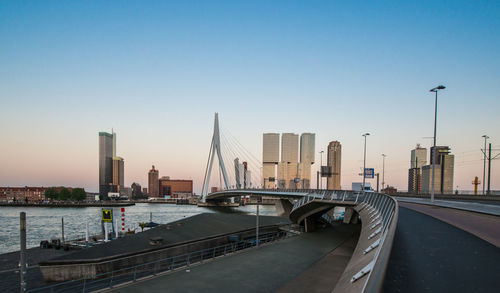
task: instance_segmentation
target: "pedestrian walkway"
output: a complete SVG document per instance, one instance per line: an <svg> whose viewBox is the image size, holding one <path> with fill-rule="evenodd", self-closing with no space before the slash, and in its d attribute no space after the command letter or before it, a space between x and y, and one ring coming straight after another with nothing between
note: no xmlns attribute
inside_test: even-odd
<svg viewBox="0 0 500 293"><path fill-rule="evenodd" d="M420 204L433 205L437 206L457 209L470 211L487 214L498 216L500 216L500 205L489 204L474 202L470 202L447 200L439 200L435 199L433 203L431 200L426 198L415 198L399 197L395 197L398 201L403 202L416 203Z"/></svg>
<svg viewBox="0 0 500 293"><path fill-rule="evenodd" d="M284 286L316 263L329 253L359 232L359 227L351 225L340 225L336 227L331 227L310 233L305 233L263 246L258 249L253 249L232 255L216 259L190 268L190 273L183 270L168 274L120 288L116 288L113 292L205 292L273 292Z"/></svg>
<svg viewBox="0 0 500 293"><path fill-rule="evenodd" d="M398 224L385 279L383 291L388 293L397 292L497 292L500 285L498 274L500 270L500 249L492 244L456 227L428 215L400 206Z"/></svg>

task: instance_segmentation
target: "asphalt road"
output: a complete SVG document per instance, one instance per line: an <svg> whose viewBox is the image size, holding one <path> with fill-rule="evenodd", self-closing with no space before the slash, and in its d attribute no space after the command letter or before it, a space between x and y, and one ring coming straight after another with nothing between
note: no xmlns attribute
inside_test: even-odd
<svg viewBox="0 0 500 293"><path fill-rule="evenodd" d="M404 207L400 207L399 219L388 267L384 283L383 292L497 292L500 287L500 249L492 244L458 228L437 219Z"/></svg>

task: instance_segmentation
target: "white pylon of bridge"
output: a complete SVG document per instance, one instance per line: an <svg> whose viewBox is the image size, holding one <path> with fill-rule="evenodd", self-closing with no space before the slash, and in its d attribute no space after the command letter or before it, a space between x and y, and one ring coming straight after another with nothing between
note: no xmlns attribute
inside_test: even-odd
<svg viewBox="0 0 500 293"><path fill-rule="evenodd" d="M214 130L208 159L206 169L202 191L202 198L209 193L208 191L213 163L215 155L216 153L218 159L219 165L223 176L225 188L228 189L230 185L221 152L220 138L219 127L218 113L215 113L214 126Z"/></svg>

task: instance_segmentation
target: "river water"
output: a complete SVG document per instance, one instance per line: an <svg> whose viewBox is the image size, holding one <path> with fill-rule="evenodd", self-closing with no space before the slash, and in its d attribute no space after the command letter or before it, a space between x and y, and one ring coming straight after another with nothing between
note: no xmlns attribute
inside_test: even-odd
<svg viewBox="0 0 500 293"><path fill-rule="evenodd" d="M86 221L89 223L89 230L91 235L101 234L101 207L68 208L26 207L0 207L0 254L20 250L19 239L19 212L26 212L27 224L27 248L39 246L41 240L49 240L53 237L61 239L61 219L64 218L64 225L65 239L85 238ZM139 203L134 206L125 207L125 229L140 231L139 222L149 222L151 212L153 222L163 224L202 213L235 212L233 213L255 214L256 207L252 205L235 208L207 208L190 205L155 204ZM276 215L275 206L260 206L260 215ZM120 208L114 208L115 217L120 214Z"/></svg>

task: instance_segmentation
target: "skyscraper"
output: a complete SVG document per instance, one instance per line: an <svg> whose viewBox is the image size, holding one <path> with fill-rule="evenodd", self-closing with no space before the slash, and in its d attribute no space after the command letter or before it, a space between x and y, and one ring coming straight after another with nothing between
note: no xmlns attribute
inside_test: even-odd
<svg viewBox="0 0 500 293"><path fill-rule="evenodd" d="M283 133L281 140L281 160L279 157L279 133L265 133L263 137L263 182L266 188L273 188L277 185L279 189L292 188L306 189L310 188L311 164L314 164L315 152L315 133L303 133L300 137L300 154L299 151L299 135L292 133ZM275 164L277 164L277 179L275 178L276 170ZM300 164L299 161L299 153L300 155Z"/></svg>
<svg viewBox="0 0 500 293"><path fill-rule="evenodd" d="M420 144L417 144L416 148L411 151L411 161L410 163L411 167L408 174L408 192L419 194L422 190L422 168L427 162L426 158L427 156L427 149L420 146Z"/></svg>
<svg viewBox="0 0 500 293"><path fill-rule="evenodd" d="M148 183L149 197L158 197L159 195L159 171L155 169L154 164L148 174Z"/></svg>
<svg viewBox="0 0 500 293"><path fill-rule="evenodd" d="M417 144L415 149L411 150L411 168L420 168L425 165L426 165L427 161L426 162L427 153L427 149L420 146L420 144Z"/></svg>
<svg viewBox="0 0 500 293"><path fill-rule="evenodd" d="M313 164L315 160L315 134L313 133L302 133L300 139L300 162L302 163L306 163Z"/></svg>
<svg viewBox="0 0 500 293"><path fill-rule="evenodd" d="M434 188L434 192L442 194L451 194L453 191L454 163L454 155L450 154L450 148L447 146L436 146L436 153L435 172L434 181L435 179ZM430 165L422 166L422 193L430 193L432 189L432 163L434 159L433 151L434 147L431 147L430 154Z"/></svg>
<svg viewBox="0 0 500 293"><path fill-rule="evenodd" d="M113 186L112 188L114 192L119 192L123 190L124 188L124 162L123 158L114 156L116 157L113 157L113 180L112 184Z"/></svg>
<svg viewBox="0 0 500 293"><path fill-rule="evenodd" d="M296 188L306 189L310 189L311 171L311 166L315 160L315 133L302 133L300 139L300 161L297 174L299 179L298 186L297 184Z"/></svg>
<svg viewBox="0 0 500 293"><path fill-rule="evenodd" d="M282 134L281 155L281 162L292 163L298 163L298 135L293 133L284 133Z"/></svg>
<svg viewBox="0 0 500 293"><path fill-rule="evenodd" d="M295 188L296 186L295 178L298 178L297 174L298 168L299 146L299 135L292 133L282 133L281 152L281 163L283 166L278 166L279 169L278 174L278 185L282 188Z"/></svg>
<svg viewBox="0 0 500 293"><path fill-rule="evenodd" d="M263 175L262 173L263 180L263 184L264 188L275 188L276 172L276 165L279 161L279 133L263 133Z"/></svg>
<svg viewBox="0 0 500 293"><path fill-rule="evenodd" d="M105 132L99 132L99 191L100 199L106 199L109 191L113 182L113 134Z"/></svg>
<svg viewBox="0 0 500 293"><path fill-rule="evenodd" d="M336 141L331 141L328 146L327 155L327 164L331 169L331 175L327 177L327 189L332 190L341 190L341 146L340 142Z"/></svg>
<svg viewBox="0 0 500 293"><path fill-rule="evenodd" d="M245 182L245 168L244 164L240 163L239 162L239 158L236 158L234 161L235 171L236 189L239 189L244 188Z"/></svg>

